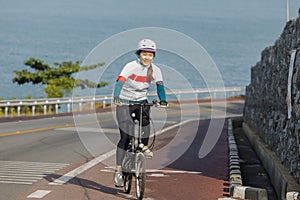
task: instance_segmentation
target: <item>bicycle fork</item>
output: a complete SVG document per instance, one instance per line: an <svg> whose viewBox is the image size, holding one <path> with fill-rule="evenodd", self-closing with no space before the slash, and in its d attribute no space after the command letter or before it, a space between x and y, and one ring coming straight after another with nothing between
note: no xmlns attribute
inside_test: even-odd
<svg viewBox="0 0 300 200"><path fill-rule="evenodd" d="M139 152L135 154L136 155L131 154L127 164L126 164L128 167L127 171L130 173L134 174L137 177L139 177L141 173L144 173L145 171L145 157L143 153L141 152Z"/></svg>

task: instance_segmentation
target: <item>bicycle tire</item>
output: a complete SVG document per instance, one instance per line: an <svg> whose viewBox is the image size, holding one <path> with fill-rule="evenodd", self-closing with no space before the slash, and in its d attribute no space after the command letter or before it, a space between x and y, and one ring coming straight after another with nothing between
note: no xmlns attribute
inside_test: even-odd
<svg viewBox="0 0 300 200"><path fill-rule="evenodd" d="M122 164L123 178L123 184L124 192L127 194L129 194L131 190L132 182L132 175L133 177L132 171L134 163L134 158L131 152L126 151L124 159Z"/></svg>
<svg viewBox="0 0 300 200"><path fill-rule="evenodd" d="M127 194L129 194L131 190L132 182L132 173L125 173L124 176L124 192Z"/></svg>
<svg viewBox="0 0 300 200"><path fill-rule="evenodd" d="M145 189L146 175L145 162L145 158L143 154L139 154L137 155L136 164L136 194L137 200L142 200L144 195Z"/></svg>

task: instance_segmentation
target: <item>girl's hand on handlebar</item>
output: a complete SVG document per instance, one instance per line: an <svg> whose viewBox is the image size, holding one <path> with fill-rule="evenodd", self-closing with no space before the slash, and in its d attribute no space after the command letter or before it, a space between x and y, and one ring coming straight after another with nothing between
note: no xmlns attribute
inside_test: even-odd
<svg viewBox="0 0 300 200"><path fill-rule="evenodd" d="M121 105L122 103L119 97L114 97L113 103L116 105Z"/></svg>
<svg viewBox="0 0 300 200"><path fill-rule="evenodd" d="M161 108L162 106L163 108L168 107L168 102L166 101L162 101L159 103Z"/></svg>

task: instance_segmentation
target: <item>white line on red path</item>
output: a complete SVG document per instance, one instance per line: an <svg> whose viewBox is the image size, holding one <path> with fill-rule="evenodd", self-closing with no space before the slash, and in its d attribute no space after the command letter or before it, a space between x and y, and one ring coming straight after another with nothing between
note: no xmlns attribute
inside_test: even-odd
<svg viewBox="0 0 300 200"><path fill-rule="evenodd" d="M28 198L32 198L41 199L42 198L51 192L50 190L38 190L36 191L31 194L26 197Z"/></svg>

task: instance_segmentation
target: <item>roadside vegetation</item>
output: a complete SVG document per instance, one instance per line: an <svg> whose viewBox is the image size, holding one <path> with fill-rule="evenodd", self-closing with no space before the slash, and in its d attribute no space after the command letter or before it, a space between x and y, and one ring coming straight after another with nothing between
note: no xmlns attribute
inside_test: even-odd
<svg viewBox="0 0 300 200"><path fill-rule="evenodd" d="M45 86L43 90L46 95L39 98L60 98L70 96L72 93L73 89L78 88L84 89L89 88L100 88L105 86L109 83L103 81L98 83L93 82L86 79L76 79L74 78L76 74L82 71L86 71L95 69L102 66L106 63L98 63L93 65L85 66L80 66L81 62L79 61L74 62L70 61L67 62L65 61L59 63L55 61L52 66L37 58L28 58L24 63L26 68L22 70L14 70L15 76L11 82L21 85L26 84L41 85ZM7 112L4 107L0 107L0 117L5 116L5 113L9 112L9 116L16 116L18 113L18 108L15 106L10 106ZM23 115L32 115L32 106L21 106L19 112ZM42 105L35 105L35 115L44 114L44 109ZM54 112L54 106L48 106L47 113L50 114ZM29 93L24 99L32 99L32 97ZM100 107L100 103L95 103L95 108ZM17 98L11 98L12 101ZM87 105L82 108L86 109ZM4 100L2 97L0 100Z"/></svg>

